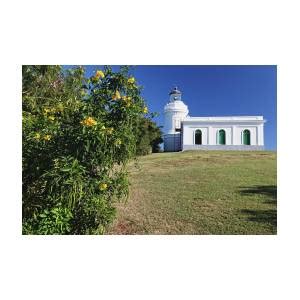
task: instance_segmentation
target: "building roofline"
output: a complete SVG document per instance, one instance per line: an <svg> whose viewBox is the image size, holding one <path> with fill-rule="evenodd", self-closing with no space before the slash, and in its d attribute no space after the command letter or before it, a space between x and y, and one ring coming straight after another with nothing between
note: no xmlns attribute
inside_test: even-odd
<svg viewBox="0 0 300 300"><path fill-rule="evenodd" d="M251 121L266 122L266 120L262 117L264 116L212 116L214 117L211 116L207 117L187 117L183 120L182 121L183 123L188 122L196 122L194 121L201 122L212 122L210 121L217 122L223 122L240 121L247 122Z"/></svg>

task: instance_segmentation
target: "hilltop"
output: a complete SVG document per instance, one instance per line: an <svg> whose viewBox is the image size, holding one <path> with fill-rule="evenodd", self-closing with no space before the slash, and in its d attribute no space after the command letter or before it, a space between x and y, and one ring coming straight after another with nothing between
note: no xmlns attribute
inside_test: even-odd
<svg viewBox="0 0 300 300"><path fill-rule="evenodd" d="M160 153L141 157L137 163L132 163L129 169L131 182L130 195L128 201L117 205L117 218L109 230L108 234L277 234L277 218L276 199L277 195L276 174L276 153L264 151L239 152L229 151L187 151L175 153Z"/></svg>

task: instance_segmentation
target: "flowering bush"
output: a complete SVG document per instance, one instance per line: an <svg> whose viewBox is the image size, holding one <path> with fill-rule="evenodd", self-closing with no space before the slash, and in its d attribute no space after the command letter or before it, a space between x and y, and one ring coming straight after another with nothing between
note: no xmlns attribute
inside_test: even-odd
<svg viewBox="0 0 300 300"><path fill-rule="evenodd" d="M138 136L138 122L147 111L145 104L140 95L140 89L133 77L129 75L128 68L121 68L119 72L114 72L108 67L98 71L90 78L86 78L84 69L80 67L63 72L62 68L58 66L23 66L23 97L22 101L23 109L23 234L96 234L103 233L106 227L113 219L115 213L114 202L128 196L128 181L126 169L127 162L135 155Z"/></svg>

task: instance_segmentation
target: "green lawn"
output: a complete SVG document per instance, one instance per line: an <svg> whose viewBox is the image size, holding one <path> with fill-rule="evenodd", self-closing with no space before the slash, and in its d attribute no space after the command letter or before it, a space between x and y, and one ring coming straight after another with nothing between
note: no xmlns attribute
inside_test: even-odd
<svg viewBox="0 0 300 300"><path fill-rule="evenodd" d="M154 154L140 158L137 167L133 163L130 167L131 187L128 202L117 204L117 219L109 229L108 234L276 234L277 224L276 195L277 191L276 180L276 152L188 151L187 152Z"/></svg>

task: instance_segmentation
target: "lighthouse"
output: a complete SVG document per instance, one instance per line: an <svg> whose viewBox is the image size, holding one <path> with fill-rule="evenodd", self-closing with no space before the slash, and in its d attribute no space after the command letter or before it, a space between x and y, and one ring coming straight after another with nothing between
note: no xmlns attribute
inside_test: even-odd
<svg viewBox="0 0 300 300"><path fill-rule="evenodd" d="M218 116L192 117L188 115L189 111L187 105L181 100L182 94L178 88L176 86L170 91L168 103L164 106L164 152L172 152L190 150L248 150L264 150L264 124L266 121L262 115L248 116Z"/></svg>
<svg viewBox="0 0 300 300"><path fill-rule="evenodd" d="M164 151L167 152L182 151L182 121L187 117L188 113L188 108L181 99L182 94L178 88L174 87L169 94L169 99L168 103L164 106Z"/></svg>

